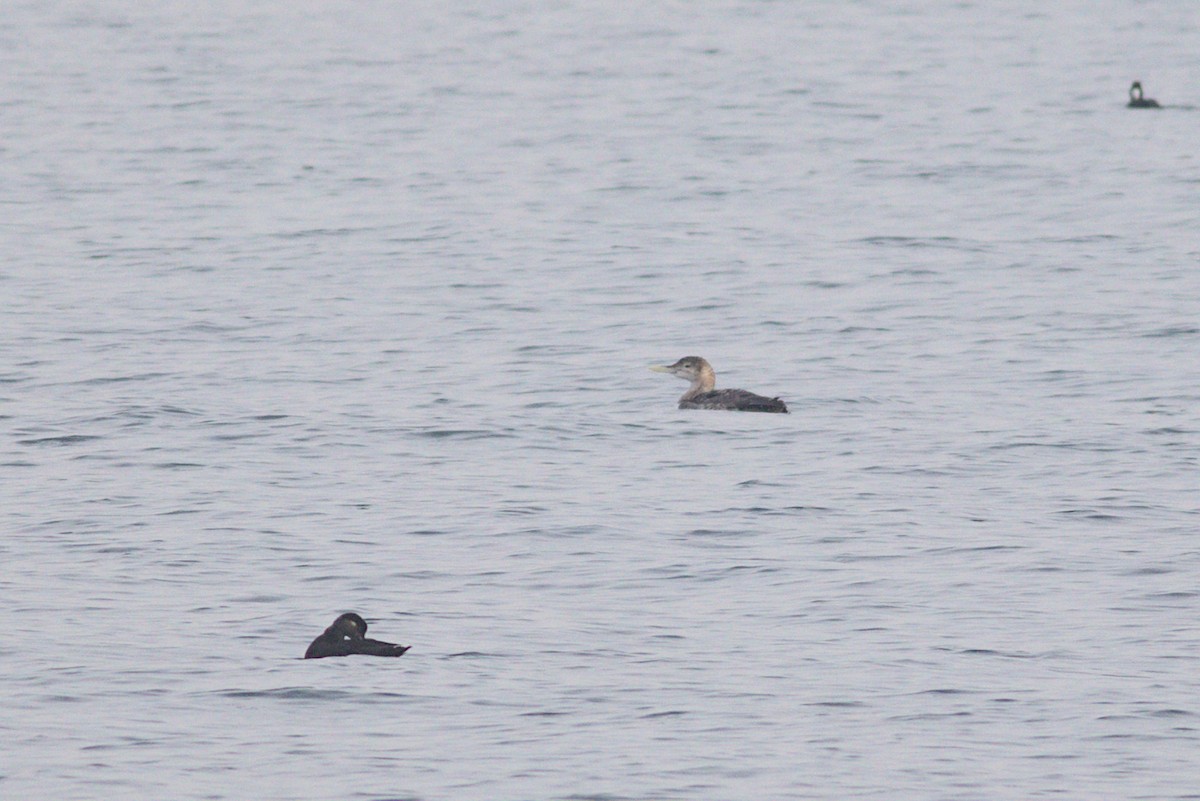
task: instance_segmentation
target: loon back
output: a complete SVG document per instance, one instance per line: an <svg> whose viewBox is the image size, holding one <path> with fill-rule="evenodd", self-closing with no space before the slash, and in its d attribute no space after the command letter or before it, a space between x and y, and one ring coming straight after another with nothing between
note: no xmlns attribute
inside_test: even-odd
<svg viewBox="0 0 1200 801"><path fill-rule="evenodd" d="M789 414L786 404L779 397L769 398L746 390L736 389L720 389L697 394L679 403L679 409L694 409L725 410Z"/></svg>

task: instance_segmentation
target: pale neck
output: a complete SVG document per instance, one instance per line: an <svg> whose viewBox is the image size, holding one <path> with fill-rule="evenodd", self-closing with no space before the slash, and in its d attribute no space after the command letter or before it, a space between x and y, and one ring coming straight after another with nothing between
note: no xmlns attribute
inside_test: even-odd
<svg viewBox="0 0 1200 801"><path fill-rule="evenodd" d="M686 401L691 399L700 394L712 391L715 386L715 375L711 367L705 365L692 383L686 393L681 397L681 401Z"/></svg>

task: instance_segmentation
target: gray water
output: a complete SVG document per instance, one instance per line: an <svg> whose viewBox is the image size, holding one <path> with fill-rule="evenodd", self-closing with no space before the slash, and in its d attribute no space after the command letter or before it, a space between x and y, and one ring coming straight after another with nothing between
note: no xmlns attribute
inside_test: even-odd
<svg viewBox="0 0 1200 801"><path fill-rule="evenodd" d="M0 19L0 483L3 487L0 797L16 799L643 799L1171 799L1200 797L1200 502L1200 279L1199 10L1191 0L1136 3L526 3L8 2ZM724 385L785 397L789 416L677 411L682 382L645 369L692 353L709 358ZM297 658L341 610L361 611L379 638L413 645L402 660ZM1169 107L1155 113L1123 108L1131 79Z"/></svg>

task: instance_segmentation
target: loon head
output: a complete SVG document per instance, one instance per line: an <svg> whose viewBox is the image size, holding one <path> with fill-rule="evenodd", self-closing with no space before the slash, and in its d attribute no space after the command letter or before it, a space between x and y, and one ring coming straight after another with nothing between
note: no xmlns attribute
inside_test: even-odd
<svg viewBox="0 0 1200 801"><path fill-rule="evenodd" d="M687 356L670 365L650 366L650 370L671 374L688 381L693 382L705 374L712 375L713 371L709 363L703 358L696 356Z"/></svg>

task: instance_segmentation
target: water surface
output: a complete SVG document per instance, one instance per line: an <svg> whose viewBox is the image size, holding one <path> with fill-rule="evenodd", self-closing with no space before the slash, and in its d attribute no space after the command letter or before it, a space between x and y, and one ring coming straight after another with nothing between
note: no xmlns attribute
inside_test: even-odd
<svg viewBox="0 0 1200 801"><path fill-rule="evenodd" d="M5 490L0 586L4 609L0 794L15 798L572 798L985 799L1196 797L1199 393L1195 56L1200 25L1187 1L1035 8L1026 3L666 3L622 9L581 4L169 3L132 7L68 2L10 4L0 25L5 91L0 137L0 478ZM678 412L682 383L644 369L692 353L710 359L721 384L785 397L790 416ZM376 636L414 646L402 660L297 659L339 611L366 615ZM1131 79L1170 107L1154 113L1123 108Z"/></svg>

